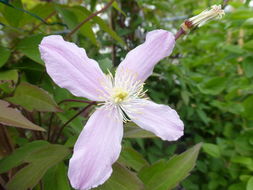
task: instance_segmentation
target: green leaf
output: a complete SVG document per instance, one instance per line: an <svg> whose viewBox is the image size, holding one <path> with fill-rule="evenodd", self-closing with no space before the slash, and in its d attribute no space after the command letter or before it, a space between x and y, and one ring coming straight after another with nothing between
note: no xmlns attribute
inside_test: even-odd
<svg viewBox="0 0 253 190"><path fill-rule="evenodd" d="M6 71L0 72L0 96L2 93L6 93L8 94L12 92L13 91L18 80L18 71L16 70L8 70Z"/></svg>
<svg viewBox="0 0 253 190"><path fill-rule="evenodd" d="M130 123L126 123L124 127L124 137L127 138L154 138L157 136L152 133L148 131L142 129L132 122L128 122Z"/></svg>
<svg viewBox="0 0 253 190"><path fill-rule="evenodd" d="M239 46L235 45L225 45L224 44L223 49L228 51L232 53L238 54L242 54L246 52Z"/></svg>
<svg viewBox="0 0 253 190"><path fill-rule="evenodd" d="M241 164L247 166L252 166L253 162L252 158L243 156L234 156L233 158L232 156L231 162Z"/></svg>
<svg viewBox="0 0 253 190"><path fill-rule="evenodd" d="M9 6L5 6L3 13L4 16L6 20L11 26L18 27L20 24L21 19L22 21L23 16L23 12L14 8ZM20 8L22 9L23 7L21 0L13 0L11 3L11 5L15 7Z"/></svg>
<svg viewBox="0 0 253 190"><path fill-rule="evenodd" d="M39 35L34 35L26 37L23 39L17 44L16 49L18 50L31 59L36 62L40 64L44 65L44 62L41 60L40 55L39 49L39 45L41 41L44 36L45 35L37 34Z"/></svg>
<svg viewBox="0 0 253 190"><path fill-rule="evenodd" d="M126 168L121 165L117 163L116 162L113 166L113 171L112 175L106 183L99 187L94 189L95 190L143 190L143 185L141 181L136 175L136 174L132 172Z"/></svg>
<svg viewBox="0 0 253 190"><path fill-rule="evenodd" d="M251 41L246 42L243 47L245 49L251 51L253 51L253 40L249 40Z"/></svg>
<svg viewBox="0 0 253 190"><path fill-rule="evenodd" d="M7 48L1 47L0 45L0 68L6 63L11 53L11 51Z"/></svg>
<svg viewBox="0 0 253 190"><path fill-rule="evenodd" d="M126 15L124 11L120 8L118 3L115 1L114 1L112 5L114 8L126 17ZM108 2L110 1L108 0L107 0Z"/></svg>
<svg viewBox="0 0 253 190"><path fill-rule="evenodd" d="M251 10L247 9L240 9L242 10L237 10L235 11L231 14L230 14L229 18L233 20L245 20L249 18L252 18L253 16L253 12Z"/></svg>
<svg viewBox="0 0 253 190"><path fill-rule="evenodd" d="M59 12L62 17L63 21L68 25L69 29L72 29L78 25L78 20L77 16L73 13L74 12L66 8L64 8L60 6L56 6L55 8L57 11L58 12Z"/></svg>
<svg viewBox="0 0 253 190"><path fill-rule="evenodd" d="M130 147L124 147L122 151L119 159L118 162L128 167L130 167L135 170L138 171L145 166L149 166L149 163L143 158L142 154L141 154L132 148Z"/></svg>
<svg viewBox="0 0 253 190"><path fill-rule="evenodd" d="M41 148L34 151L28 156L26 158L24 161L29 164L17 172L10 181L6 184L6 188L9 190L25 190L29 188L33 188L39 181L41 179L48 169L60 162L70 153L69 149L61 145L56 145L51 144L44 146Z"/></svg>
<svg viewBox="0 0 253 190"><path fill-rule="evenodd" d="M243 68L246 75L246 76L250 78L251 77L253 77L253 57L250 57L246 58L243 62Z"/></svg>
<svg viewBox="0 0 253 190"><path fill-rule="evenodd" d="M13 97L7 98L5 100L9 101L14 104L19 105L23 107L29 111L33 111L50 112L56 112L61 111L55 102L50 94L46 91L36 86L32 85L28 83L22 82L17 88Z"/></svg>
<svg viewBox="0 0 253 190"><path fill-rule="evenodd" d="M244 111L243 115L249 119L253 119L253 111L252 113L253 107L253 95L252 95L248 97L243 101Z"/></svg>
<svg viewBox="0 0 253 190"><path fill-rule="evenodd" d="M221 155L220 151L219 146L214 144L208 143L203 143L202 148L203 146L203 151L210 155L211 156L216 157L214 158L219 158Z"/></svg>
<svg viewBox="0 0 253 190"><path fill-rule="evenodd" d="M43 179L44 189L47 190L71 190L68 180L67 175L67 169L64 163L65 162L62 162L53 167L48 170Z"/></svg>
<svg viewBox="0 0 253 190"><path fill-rule="evenodd" d="M17 70L8 70L6 71L0 72L0 81L13 81L11 82L16 83L18 79L18 74Z"/></svg>
<svg viewBox="0 0 253 190"><path fill-rule="evenodd" d="M57 10L62 14L63 18L70 28L71 29L75 28L79 23L83 21L83 14L84 14L80 9L72 8L63 8L58 6ZM92 26L91 22L87 22L80 28L79 33L85 36L89 39L90 39L93 44L97 46L98 44L95 33L94 32L92 28ZM71 22L70 20L71 18Z"/></svg>
<svg viewBox="0 0 253 190"><path fill-rule="evenodd" d="M112 60L108 59L110 58L106 58L104 59L98 61L98 62L100 66L100 67L104 73L107 73L109 71L107 70L112 71L113 67Z"/></svg>
<svg viewBox="0 0 253 190"><path fill-rule="evenodd" d="M146 188L144 189L149 190L170 190L174 188L184 179L188 176L190 171L194 168L196 160L198 156L199 151L201 147L201 144L196 145L190 149L179 155L174 156L169 160L168 161L162 160L154 164L149 167L145 167L139 172L139 176L140 178L144 183Z"/></svg>
<svg viewBox="0 0 253 190"><path fill-rule="evenodd" d="M253 176L248 180L246 190L253 190Z"/></svg>
<svg viewBox="0 0 253 190"><path fill-rule="evenodd" d="M94 16L96 17L93 17L92 21L93 21L98 24L101 29L108 33L111 37L122 45L125 45L125 43L123 39L111 28L108 25L105 21L98 16ZM84 7L76 6L75 8L81 11L84 15L85 16L81 19L84 20L84 18L92 14L89 10Z"/></svg>
<svg viewBox="0 0 253 190"><path fill-rule="evenodd" d="M34 141L23 146L17 149L10 155L0 160L0 173L2 173L6 172L15 167L16 167L25 162L26 157L27 157L31 154L36 150L48 145L49 144L47 141L43 141L39 140L40 141Z"/></svg>
<svg viewBox="0 0 253 190"><path fill-rule="evenodd" d="M7 107L9 106L9 103L4 101L0 100L0 123L4 125L16 127L21 128L28 129L32 130L45 131L44 129L34 124L24 117L21 113L21 112L15 109Z"/></svg>
<svg viewBox="0 0 253 190"><path fill-rule="evenodd" d="M226 87L227 79L224 77L216 77L209 79L198 85L199 90L203 93L205 94L216 95L220 94L225 88Z"/></svg>

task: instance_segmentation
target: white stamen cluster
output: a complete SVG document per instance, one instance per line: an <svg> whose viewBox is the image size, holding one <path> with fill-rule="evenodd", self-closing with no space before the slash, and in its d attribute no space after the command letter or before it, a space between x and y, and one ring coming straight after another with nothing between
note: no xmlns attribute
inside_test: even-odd
<svg viewBox="0 0 253 190"><path fill-rule="evenodd" d="M110 72L108 73L106 81L103 81L103 86L105 90L100 97L103 102L101 104L105 106L108 109L117 109L120 115L124 122L129 121L129 117L128 119L125 112L133 112L138 113L138 111L135 107L134 105L137 105L140 99L144 97L146 91L143 90L144 84L141 80L136 80L138 76L134 73L130 71L126 70L122 71L123 72L117 71L121 74L117 74L114 79L114 77ZM128 108L127 111L123 108ZM133 106L131 105L134 104Z"/></svg>
<svg viewBox="0 0 253 190"><path fill-rule="evenodd" d="M190 28L195 27L199 27L203 25L208 21L210 20L217 19L215 18L221 19L224 14L225 16L225 11L223 10L221 5L213 5L210 10L206 10L195 16L189 19L180 26L185 30L183 31L188 31Z"/></svg>

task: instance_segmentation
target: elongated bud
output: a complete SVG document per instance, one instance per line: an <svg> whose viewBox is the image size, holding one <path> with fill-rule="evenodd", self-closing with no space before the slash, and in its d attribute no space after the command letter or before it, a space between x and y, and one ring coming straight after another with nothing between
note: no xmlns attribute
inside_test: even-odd
<svg viewBox="0 0 253 190"><path fill-rule="evenodd" d="M191 29L195 27L199 27L205 24L207 21L215 19L221 19L224 14L225 16L225 14L224 10L223 10L221 5L213 5L210 10L206 10L195 16L185 21L181 26L182 29L186 32L187 32Z"/></svg>

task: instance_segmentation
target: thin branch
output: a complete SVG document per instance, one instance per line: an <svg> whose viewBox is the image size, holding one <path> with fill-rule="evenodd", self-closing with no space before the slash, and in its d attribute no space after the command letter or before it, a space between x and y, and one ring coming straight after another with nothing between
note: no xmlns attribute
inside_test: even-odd
<svg viewBox="0 0 253 190"><path fill-rule="evenodd" d="M70 39L71 36L76 32L86 23L94 17L103 12L111 6L115 0L111 0L108 4L104 5L106 6L104 7L100 10L92 14L87 17L80 23L71 31L66 35L65 39Z"/></svg>
<svg viewBox="0 0 253 190"><path fill-rule="evenodd" d="M60 129L54 141L54 142L58 142L57 141L59 138L64 128L72 121L78 116L84 112L87 112L85 111L89 110L90 107L96 104L96 102L93 102L91 103L84 108L72 117L60 127Z"/></svg>

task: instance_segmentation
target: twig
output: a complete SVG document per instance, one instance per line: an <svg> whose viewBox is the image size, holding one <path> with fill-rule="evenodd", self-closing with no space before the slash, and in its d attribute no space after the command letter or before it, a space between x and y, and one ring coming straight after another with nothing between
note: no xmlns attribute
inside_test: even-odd
<svg viewBox="0 0 253 190"><path fill-rule="evenodd" d="M111 0L108 4L104 5L106 6L104 7L100 10L92 14L87 17L72 30L66 35L65 39L68 39L83 26L83 25L94 17L103 12L111 6L115 0Z"/></svg>
<svg viewBox="0 0 253 190"><path fill-rule="evenodd" d="M96 102L93 102L91 103L84 108L76 114L61 126L59 131L54 141L54 142L58 142L57 141L59 138L64 128L72 121L78 116L84 112L88 110L89 110L90 107L96 104Z"/></svg>

